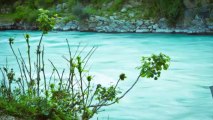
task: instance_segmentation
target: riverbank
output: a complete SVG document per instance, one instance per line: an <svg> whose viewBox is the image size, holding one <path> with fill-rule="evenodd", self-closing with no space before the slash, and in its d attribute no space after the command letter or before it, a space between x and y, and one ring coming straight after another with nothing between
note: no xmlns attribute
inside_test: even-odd
<svg viewBox="0 0 213 120"><path fill-rule="evenodd" d="M65 24L63 23L58 23L54 28L55 30L66 31L89 31L96 32L117 33L177 33L198 34L212 34L213 32L213 25L203 22L203 20L197 16L193 21L192 19L192 24L189 26L184 26L184 23L179 23L174 27L169 26L166 19L165 18L161 18L161 19L157 21L151 20L145 20L141 19L137 20L125 20L119 19L118 20L116 16L110 16L109 18L105 17L97 16L91 16L88 20L79 22L77 21L71 21Z"/></svg>
<svg viewBox="0 0 213 120"><path fill-rule="evenodd" d="M55 25L54 30L61 31L71 31L90 32L94 32L115 33L176 33L197 34L213 34L213 24L211 23L205 22L200 18L197 16L192 20L192 24L189 26L184 26L184 23L179 23L175 26L177 27L172 27L167 24L167 20L165 18L161 18L161 19L157 21L151 20L142 20L144 19L136 20L125 20L119 19L115 16L104 17L100 16L90 16L89 19L82 21L73 20L66 23L64 23L62 18L58 21L63 21L59 22ZM0 23L0 30L37 30L37 28L36 24L20 23L22 22L18 23L11 22L9 23Z"/></svg>

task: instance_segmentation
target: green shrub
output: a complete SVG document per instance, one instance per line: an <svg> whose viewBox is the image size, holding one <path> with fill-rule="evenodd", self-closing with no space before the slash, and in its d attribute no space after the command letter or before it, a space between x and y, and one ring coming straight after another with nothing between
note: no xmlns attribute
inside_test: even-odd
<svg viewBox="0 0 213 120"><path fill-rule="evenodd" d="M12 14L0 14L0 22L3 23L9 23L14 21L14 16L16 15Z"/></svg>
<svg viewBox="0 0 213 120"><path fill-rule="evenodd" d="M32 4L38 8L49 8L55 5L56 4L62 3L64 1L62 0L30 0L32 1L28 2L28 6L30 4ZM27 0L26 1L27 3Z"/></svg>
<svg viewBox="0 0 213 120"><path fill-rule="evenodd" d="M76 4L76 0L68 0L67 2L69 11L72 11L73 6L77 5Z"/></svg>
<svg viewBox="0 0 213 120"><path fill-rule="evenodd" d="M169 24L171 25L175 25L178 19L182 17L183 15L184 9L183 0L145 0L143 6L141 7L144 7L144 17L147 18L154 18L156 19L164 17L167 19Z"/></svg>
<svg viewBox="0 0 213 120"><path fill-rule="evenodd" d="M38 16L38 11L27 6L19 6L16 8L15 17L15 21L20 21L33 22Z"/></svg>
<svg viewBox="0 0 213 120"><path fill-rule="evenodd" d="M84 12L89 14L90 15L94 15L98 13L97 9L94 8L90 6L86 6L84 10Z"/></svg>
<svg viewBox="0 0 213 120"><path fill-rule="evenodd" d="M77 5L73 7L72 11L73 15L74 15L81 21L89 18L90 14L89 15L88 10L87 12L83 5L79 4L77 4Z"/></svg>
<svg viewBox="0 0 213 120"><path fill-rule="evenodd" d="M110 1L108 0L91 0L91 3L94 4L102 4Z"/></svg>
<svg viewBox="0 0 213 120"><path fill-rule="evenodd" d="M67 23L73 20L76 20L77 19L76 16L75 16L71 14L67 15L65 16L67 17L63 17L63 23Z"/></svg>
<svg viewBox="0 0 213 120"><path fill-rule="evenodd" d="M116 10L114 11L119 10L120 10L125 1L126 0L114 0L113 4L111 8L111 10Z"/></svg>

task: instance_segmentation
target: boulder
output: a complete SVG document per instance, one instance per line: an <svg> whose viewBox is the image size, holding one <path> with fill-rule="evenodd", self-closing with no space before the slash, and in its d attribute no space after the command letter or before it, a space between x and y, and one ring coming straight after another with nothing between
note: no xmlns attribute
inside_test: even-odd
<svg viewBox="0 0 213 120"><path fill-rule="evenodd" d="M161 18L158 22L158 24L159 28L164 29L168 28L167 20L165 18Z"/></svg>
<svg viewBox="0 0 213 120"><path fill-rule="evenodd" d="M140 6L143 2L143 0L128 0L127 4L133 7L135 7Z"/></svg>
<svg viewBox="0 0 213 120"><path fill-rule="evenodd" d="M56 30L63 30L63 27L66 25L62 22L57 22L53 29Z"/></svg>
<svg viewBox="0 0 213 120"><path fill-rule="evenodd" d="M136 29L136 33L144 33L151 32L149 29Z"/></svg>
<svg viewBox="0 0 213 120"><path fill-rule="evenodd" d="M81 32L88 31L89 31L89 26L88 21L81 21L79 24L78 28L76 29L79 31L83 31Z"/></svg>
<svg viewBox="0 0 213 120"><path fill-rule="evenodd" d="M64 25L62 29L65 31L72 30L77 30L78 26L79 26L77 21L71 21L69 22L65 25Z"/></svg>
<svg viewBox="0 0 213 120"><path fill-rule="evenodd" d="M155 30L158 29L158 27L159 29L158 24L155 24L151 27Z"/></svg>
<svg viewBox="0 0 213 120"><path fill-rule="evenodd" d="M205 23L203 19L197 15L196 15L194 19L193 19L191 23L191 27L196 30L197 29L205 29L206 25L205 27Z"/></svg>
<svg viewBox="0 0 213 120"><path fill-rule="evenodd" d="M153 29L153 26L151 25L147 27L149 28L147 29Z"/></svg>
<svg viewBox="0 0 213 120"><path fill-rule="evenodd" d="M94 20L95 18L95 21L108 21L108 19L104 17L99 16L95 16Z"/></svg>
<svg viewBox="0 0 213 120"><path fill-rule="evenodd" d="M0 115L0 120L22 120L24 119L17 118L13 116L7 115Z"/></svg>
<svg viewBox="0 0 213 120"><path fill-rule="evenodd" d="M135 14L134 13L130 13L127 15L131 18L135 16Z"/></svg>
<svg viewBox="0 0 213 120"><path fill-rule="evenodd" d="M56 7L56 12L58 12L62 11L62 5L60 4L59 3Z"/></svg>
<svg viewBox="0 0 213 120"><path fill-rule="evenodd" d="M174 32L177 33L187 33L187 30L185 29L175 29Z"/></svg>
<svg viewBox="0 0 213 120"><path fill-rule="evenodd" d="M89 22L89 29L95 29L97 26L97 22Z"/></svg>
<svg viewBox="0 0 213 120"><path fill-rule="evenodd" d="M176 31L171 29L170 29L166 28L168 29L156 29L156 32L161 33L171 33Z"/></svg>
<svg viewBox="0 0 213 120"><path fill-rule="evenodd" d="M110 20L114 20L117 19L117 16L110 16L109 18Z"/></svg>
<svg viewBox="0 0 213 120"><path fill-rule="evenodd" d="M136 24L137 27L143 25L144 21L142 20L138 20L137 19Z"/></svg>
<svg viewBox="0 0 213 120"><path fill-rule="evenodd" d="M137 26L137 28L146 29L149 27L145 25L141 25L143 26Z"/></svg>
<svg viewBox="0 0 213 120"><path fill-rule="evenodd" d="M127 8L123 8L122 7L121 12L126 12L127 10Z"/></svg>
<svg viewBox="0 0 213 120"><path fill-rule="evenodd" d="M150 26L151 22L150 20L145 20L144 23L144 25L149 26Z"/></svg>

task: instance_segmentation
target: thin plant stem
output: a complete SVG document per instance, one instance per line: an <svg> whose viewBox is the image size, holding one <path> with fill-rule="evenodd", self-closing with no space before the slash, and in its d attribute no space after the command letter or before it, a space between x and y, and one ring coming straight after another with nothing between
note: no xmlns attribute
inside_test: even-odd
<svg viewBox="0 0 213 120"><path fill-rule="evenodd" d="M22 91L25 95L25 90L24 86L23 75L20 63L18 58L12 46L12 44L9 44L14 56L15 56L15 58L19 68L19 70L21 74L22 87Z"/></svg>
<svg viewBox="0 0 213 120"><path fill-rule="evenodd" d="M32 80L32 71L31 58L31 54L30 47L29 38L26 38L27 44L27 54L28 58L29 70L29 76L31 82Z"/></svg>
<svg viewBox="0 0 213 120"><path fill-rule="evenodd" d="M45 93L47 91L47 87L46 78L45 69L44 56L44 47L43 45L42 56L42 69L44 82L45 88Z"/></svg>

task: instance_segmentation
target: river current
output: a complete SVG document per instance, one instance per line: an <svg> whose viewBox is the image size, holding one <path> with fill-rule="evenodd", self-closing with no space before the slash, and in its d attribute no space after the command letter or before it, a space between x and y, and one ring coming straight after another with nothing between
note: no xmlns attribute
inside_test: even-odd
<svg viewBox="0 0 213 120"><path fill-rule="evenodd" d="M73 51L75 51L80 44L80 49L87 45L86 50L81 53L85 55L91 47L96 46L97 48L89 63L88 68L95 79L95 84L100 83L106 85L114 83L118 78L120 73L125 73L127 76L127 80L121 83L121 89L124 90L133 83L137 76L139 71L135 68L140 65L141 56L149 56L152 54L156 54L163 53L169 55L171 59L170 67L168 71L163 71L161 78L157 81L150 79L141 79L128 95L117 104L101 109L104 110L94 117L94 120L98 119L101 120L178 120L213 120L213 99L209 87L213 85L213 36L211 35L206 36L202 35L166 34L146 34L124 33L120 34L79 32L50 32L49 34L45 35L43 43L45 47L45 58L53 61L57 67L62 68L68 65L62 57L63 56L68 56L68 51L66 41L67 38ZM24 56L26 56L26 45L23 35L27 31L0 31L0 64L1 68L5 64L5 60L7 57L10 67L15 66L16 62L8 45L8 38L11 37L15 38L15 49L19 48ZM39 31L28 31L31 37L30 41L31 43L32 49L35 49L41 34Z"/></svg>

